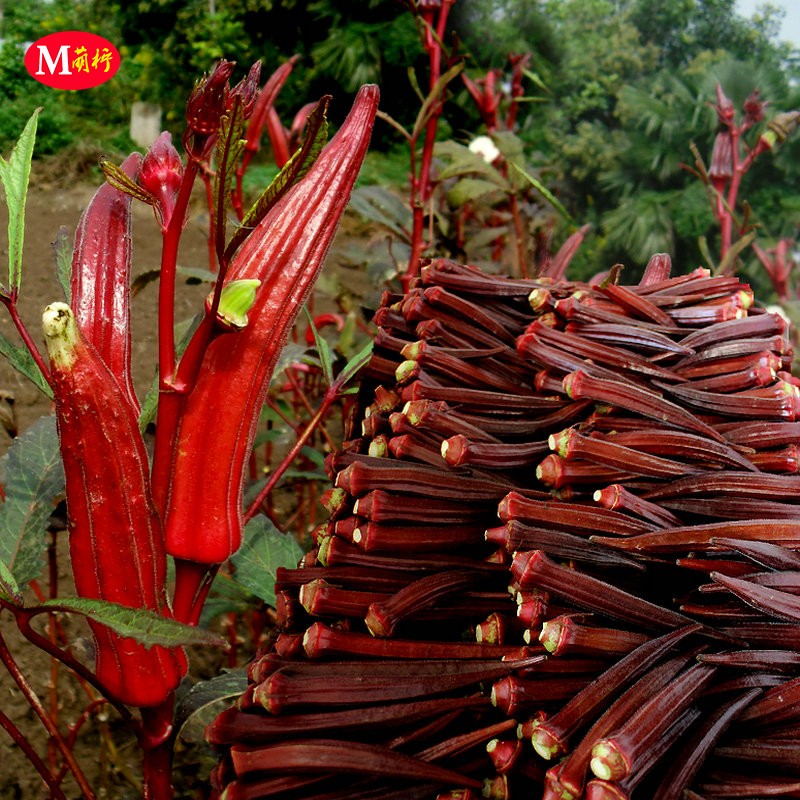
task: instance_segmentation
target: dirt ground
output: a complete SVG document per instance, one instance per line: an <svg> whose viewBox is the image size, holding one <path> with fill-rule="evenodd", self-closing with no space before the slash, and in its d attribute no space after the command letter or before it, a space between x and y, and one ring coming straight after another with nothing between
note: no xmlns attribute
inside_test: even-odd
<svg viewBox="0 0 800 800"><path fill-rule="evenodd" d="M55 274L53 244L60 226L67 226L72 237L82 211L99 185L84 178L54 182L45 178L46 170L35 165L27 207L25 252L20 304L21 316L37 342L41 344L40 317L45 304L63 298ZM75 750L93 785L100 788L98 796L122 800L141 796L135 788L137 752L133 743L117 733L113 718L106 724L87 724ZM157 283L150 283L133 298L132 311L134 349L132 355L134 383L141 398L153 381L155 361ZM37 800L50 796L18 747L0 729L0 797L4 800ZM0 359L0 392L11 397L20 432L51 409L49 401L31 383L11 369L5 359ZM6 614L0 614L0 632L45 704L49 703L51 660L31 646L26 646ZM159 267L161 238L151 209L140 203L133 203L133 276ZM0 709L23 731L43 757L47 756L47 736L7 672L0 668ZM179 253L180 265L207 269L206 218L202 196L198 193ZM352 296L363 291L363 275L336 263L335 248L323 273L326 299L341 289ZM58 691L61 721L74 722L87 702L87 697L62 668ZM208 290L204 285L180 286L176 319L190 318L199 309ZM0 284L4 277L7 252L4 208L0 212ZM209 677L219 669L218 657L212 654L194 666ZM7 313L0 307L0 330L14 342L19 342ZM79 637L86 634L80 621L61 619L66 630ZM83 796L73 783L65 780L63 788L70 800ZM190 780L177 797L203 798L204 792L189 788ZM0 454L12 443L10 436L0 428ZM66 542L59 545L59 563L66 564ZM60 590L69 595L66 573L62 570ZM190 759L188 773L197 768Z"/></svg>

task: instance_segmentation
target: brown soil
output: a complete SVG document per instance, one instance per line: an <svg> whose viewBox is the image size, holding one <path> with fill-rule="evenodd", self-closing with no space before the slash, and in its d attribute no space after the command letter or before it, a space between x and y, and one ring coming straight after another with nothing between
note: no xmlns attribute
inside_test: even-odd
<svg viewBox="0 0 800 800"><path fill-rule="evenodd" d="M45 304L64 298L56 278L52 244L60 226L67 226L71 237L81 214L97 186L84 178L67 185L45 181L43 168L35 169L28 201L24 269L20 301L20 314L37 342L41 340L38 321ZM107 722L95 719L83 727L74 750L98 796L122 800L141 796L137 788L138 750L110 712ZM132 308L134 350L132 356L134 381L141 398L152 383L155 363L157 283L149 283L134 297ZM0 797L10 800L39 800L50 796L18 747L0 729ZM21 668L45 704L50 702L51 660L22 639L8 613L0 613L0 630ZM0 399L5 392L11 397L20 432L50 409L49 400L0 358ZM47 735L7 672L0 668L0 709L20 728L41 755L47 760ZM159 267L161 239L151 208L134 202L134 276ZM207 268L206 213L199 193L181 245L179 261L182 266ZM365 290L363 273L337 264L331 256L320 284L325 286L323 303L336 294L359 295ZM58 682L59 719L63 727L76 721L88 702L86 694L62 668ZM194 774L194 780L181 779L186 785L178 788L178 797L204 798L205 790L197 788L197 775L207 774L211 754L192 751L183 755L184 775ZM190 318L200 306L209 288L202 285L181 285L177 306L177 319ZM220 653L195 654L194 676L211 677L224 665ZM64 617L60 621L79 651L89 641L82 622ZM62 595L69 595L66 545L59 535L58 560ZM19 341L7 313L0 308L0 331L14 342ZM69 778L62 785L69 800L83 795ZM6 450L12 441L7 433L0 429L0 453ZM0 233L0 264L7 253L4 229ZM0 211L0 227L5 228L4 216ZM0 284L6 269L0 266ZM46 577L41 586L47 591Z"/></svg>

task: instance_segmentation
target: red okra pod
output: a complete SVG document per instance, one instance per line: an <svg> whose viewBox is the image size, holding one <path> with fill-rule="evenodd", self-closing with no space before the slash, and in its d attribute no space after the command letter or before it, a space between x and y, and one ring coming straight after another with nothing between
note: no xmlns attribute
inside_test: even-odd
<svg viewBox="0 0 800 800"><path fill-rule="evenodd" d="M639 326L633 321L630 325L607 323L568 323L565 330L579 335L583 338L643 351L651 353L651 357L658 355L678 355L687 356L693 354L693 350L680 344L664 334Z"/></svg>
<svg viewBox="0 0 800 800"><path fill-rule="evenodd" d="M622 482L636 478L636 472L620 470L583 460L569 461L555 454L549 454L537 465L535 473L538 480L549 488L558 490L567 487L613 482Z"/></svg>
<svg viewBox="0 0 800 800"><path fill-rule="evenodd" d="M800 622L800 596L766 586L762 586L746 579L729 576L714 572L710 574L714 581L723 585L747 604L772 617L790 622ZM799 540L795 546L800 546Z"/></svg>
<svg viewBox="0 0 800 800"><path fill-rule="evenodd" d="M241 544L243 515L242 494L247 463L270 378L290 328L321 267L367 148L378 101L377 87L362 87L347 119L303 179L274 206L235 254L226 280L257 279L261 281L246 329L214 339L209 346L196 385L186 400L177 435L166 514L167 551L178 559L212 565L226 560ZM201 463L212 480L197 481L196 467ZM203 536L198 536L194 521L199 515L204 521Z"/></svg>
<svg viewBox="0 0 800 800"><path fill-rule="evenodd" d="M600 740L593 746L590 767L595 775L604 780L619 780L637 769L637 761L647 757L648 752L701 694L716 672L715 668L696 664L674 679L665 687L656 693L615 732L608 737Z"/></svg>
<svg viewBox="0 0 800 800"><path fill-rule="evenodd" d="M657 500L688 495L706 494L710 495L773 498L777 497L794 498L800 497L800 477L792 475L774 475L766 473L751 473L725 470L686 477L648 490L644 495L646 499Z"/></svg>
<svg viewBox="0 0 800 800"><path fill-rule="evenodd" d="M611 347L566 331L555 331L535 321L526 330L525 336L531 336L547 345L561 349L585 359L589 359L616 370L638 373L667 380L682 381L682 377L665 368L658 367L639 354L619 347Z"/></svg>
<svg viewBox="0 0 800 800"><path fill-rule="evenodd" d="M486 516L486 506L467 504L455 500L431 498L425 496L401 495L385 490L374 490L356 500L353 509L354 514L375 522L407 521L453 523L469 521Z"/></svg>
<svg viewBox="0 0 800 800"><path fill-rule="evenodd" d="M724 703L704 717L697 729L691 732L690 736L672 761L671 766L657 788L653 800L670 800L675 797L681 796L683 791L691 785L707 758L719 739L735 720L738 715L762 693L759 689L751 689Z"/></svg>
<svg viewBox="0 0 800 800"><path fill-rule="evenodd" d="M700 629L700 625L693 625L671 632L660 637L648 640L613 665L552 715L534 723L531 733L531 740L534 748L539 755L548 760L558 757L567 751L568 741L587 720L594 719L601 709L613 702L617 693L651 669L662 657L688 636Z"/></svg>
<svg viewBox="0 0 800 800"><path fill-rule="evenodd" d="M591 505L561 502L550 499L537 499L513 490L500 500L497 510L498 517L504 522L519 520L541 524L547 523L559 529L583 533L603 532L616 535L627 536L654 530L655 526L647 521L634 519L622 513L597 508Z"/></svg>
<svg viewBox="0 0 800 800"><path fill-rule="evenodd" d="M61 452L65 471L71 563L78 596L109 601L135 608L144 608L170 617L166 596L166 557L161 526L151 495L148 458L134 406L96 350L83 339L69 306L55 302L44 311L43 326L49 354ZM132 706L152 706L162 703L179 682L187 666L182 650L157 646L150 648L114 633L106 626L89 620L95 640L96 673L111 697Z"/></svg>
<svg viewBox="0 0 800 800"><path fill-rule="evenodd" d="M442 715L451 711L486 707L489 701L484 696L439 698L424 700L367 706L342 710L334 710L277 716L242 712L234 707L222 712L206 729L206 739L212 746L237 742L256 743L285 738L291 735L378 728L383 729Z"/></svg>
<svg viewBox="0 0 800 800"><path fill-rule="evenodd" d="M683 346L697 350L726 341L741 339L762 338L785 334L788 326L785 320L778 314L768 313L721 322L705 327L686 336L679 342Z"/></svg>
<svg viewBox="0 0 800 800"><path fill-rule="evenodd" d="M800 555L794 550L772 543L756 540L743 540L721 537L712 541L712 545L733 550L754 562L770 569L783 571L800 570Z"/></svg>
<svg viewBox="0 0 800 800"><path fill-rule="evenodd" d="M692 514L701 517L709 517L716 520L726 519L735 520L780 518L800 518L800 507L795 504L757 498L713 497L697 498L670 498L660 501L664 507L683 514ZM675 527L679 527L684 523L678 522Z"/></svg>
<svg viewBox="0 0 800 800"><path fill-rule="evenodd" d="M545 621L539 635L539 640L548 652L555 656L568 655L594 655L599 657L625 655L648 641L649 637L644 634L617 628L608 628L596 626L591 624L583 625L571 613Z"/></svg>
<svg viewBox="0 0 800 800"><path fill-rule="evenodd" d="M652 667L629 688L619 695L601 716L595 719L590 728L583 735L581 739L569 752L566 757L550 776L548 781L552 797L565 798L577 798L581 796L594 746L596 742L619 728L656 693L672 682L680 671L690 659L690 654L676 657Z"/></svg>
<svg viewBox="0 0 800 800"><path fill-rule="evenodd" d="M503 275L490 275L473 266L460 264L446 258L437 258L421 268L420 275L423 286L436 285L460 292L496 297L516 297L525 298L533 288L541 285L539 281L520 279L511 279Z"/></svg>
<svg viewBox="0 0 800 800"><path fill-rule="evenodd" d="M682 524L680 520L670 511L654 503L649 502L639 497L620 484L611 484L603 489L595 491L593 495L593 500L603 507L610 510L623 509L651 522L661 528L667 528Z"/></svg>
<svg viewBox="0 0 800 800"><path fill-rule="evenodd" d="M366 552L388 552L403 553L426 552L445 552L483 543L483 526L474 524L434 525L411 524L407 525L388 525L372 522L367 522L354 529L352 536L353 543Z"/></svg>
<svg viewBox="0 0 800 800"><path fill-rule="evenodd" d="M376 489L392 490L401 493L417 494L442 499L458 499L467 496L474 500L489 500L500 497L512 488L507 480L503 480L500 476L485 477L471 473L462 473L449 470L443 465L442 469L420 464L408 465L389 459L376 459L374 463L358 459L336 475L335 485L346 490L353 496L358 498Z"/></svg>
<svg viewBox="0 0 800 800"><path fill-rule="evenodd" d="M304 739L256 747L234 745L231 749L231 757L237 776L247 775L252 772L281 771L363 774L389 777L393 779L410 779L477 788L482 786L481 782L417 758L377 745L334 739Z"/></svg>
<svg viewBox="0 0 800 800"><path fill-rule="evenodd" d="M716 427L725 436L726 440L733 444L758 450L793 444L800 444L800 422L792 422L759 420L747 423L735 422Z"/></svg>
<svg viewBox="0 0 800 800"><path fill-rule="evenodd" d="M645 428L640 430L622 431L609 435L607 439L622 445L649 453L693 460L741 468L752 471L756 471L749 459L737 449L726 443L710 441L705 437L691 433L663 428Z"/></svg>
<svg viewBox="0 0 800 800"><path fill-rule="evenodd" d="M335 629L317 622L309 627L303 637L303 645L307 655L311 658L335 655L362 656L373 658L445 659L457 660L468 659L500 659L507 654L514 656L518 648L458 641L452 642L399 639L377 639L369 634ZM540 655L519 661L505 662L504 669L499 674L541 661L545 657Z"/></svg>
<svg viewBox="0 0 800 800"><path fill-rule="evenodd" d="M513 469L529 466L539 460L542 455L547 452L548 446L544 440L532 442L512 443L472 441L461 433L443 441L441 445L441 455L449 466L456 467L471 465L495 469Z"/></svg>
<svg viewBox="0 0 800 800"><path fill-rule="evenodd" d="M800 390L787 383L779 381L767 389L766 395L756 393L763 390L748 390L731 393L723 393L699 390L685 384L673 386L654 381L655 385L687 404L706 412L736 417L767 419L784 419L792 421L800 414Z"/></svg>
<svg viewBox="0 0 800 800"><path fill-rule="evenodd" d="M655 604L584 573L561 566L552 561L540 550L518 552L512 564L511 573L522 589L533 587L544 589L583 610L595 612L630 623L646 630L678 628L693 624L693 620L679 613Z"/></svg>
<svg viewBox="0 0 800 800"><path fill-rule="evenodd" d="M531 679L524 679L509 674L492 684L491 695L492 704L508 717L517 717L522 713L529 713L535 709L569 699L584 688L594 676L588 675L555 675L541 676Z"/></svg>
<svg viewBox="0 0 800 800"><path fill-rule="evenodd" d="M503 525L487 529L484 535L487 541L500 546L510 553L522 550L539 549L554 557L573 560L605 567L620 567L641 570L645 568L642 564L627 557L619 558L619 552L606 547L598 547L584 536L562 531L550 526L535 526L527 525L517 520L513 520Z"/></svg>
<svg viewBox="0 0 800 800"><path fill-rule="evenodd" d="M436 573L417 579L390 597L373 602L366 611L365 624L372 635L378 637L388 637L392 635L397 624L410 615L427 608L453 593L476 587L486 576L473 570L450 570Z"/></svg>
<svg viewBox="0 0 800 800"><path fill-rule="evenodd" d="M664 311L649 300L646 295L638 293L631 288L611 283L597 290L611 299L633 316L649 320L663 326L670 327L673 323L672 318Z"/></svg>
<svg viewBox="0 0 800 800"><path fill-rule="evenodd" d="M82 215L76 232L70 283L71 304L79 330L96 350L100 358L117 380L127 400L138 412L139 406L132 382L131 366L130 294L131 272L131 196L106 183L98 189ZM142 163L141 154L134 153L125 160L119 169L134 181Z"/></svg>
<svg viewBox="0 0 800 800"><path fill-rule="evenodd" d="M308 613L315 616L338 616L362 618L371 604L391 596L385 592L363 591L348 589L343 589L332 585L323 579L315 579L299 588L299 601Z"/></svg>
<svg viewBox="0 0 800 800"><path fill-rule="evenodd" d="M625 472L648 477L671 479L687 474L694 474L702 470L693 465L654 455L641 450L618 443L614 437L600 438L585 436L573 427L548 437L548 446L566 460L581 459Z"/></svg>
<svg viewBox="0 0 800 800"><path fill-rule="evenodd" d="M563 380L565 392L573 399L590 399L596 402L605 403L622 408L635 414L654 419L676 428L685 429L705 435L714 440L723 441L723 437L716 431L693 414L682 407L664 398L654 391L616 380L607 380L594 377L581 369L567 375Z"/></svg>
<svg viewBox="0 0 800 800"><path fill-rule="evenodd" d="M759 540L759 539L792 547L800 547L800 519L767 519L757 520L734 520L687 526L637 535L630 538L592 537L592 540L625 550L636 551L644 553L679 553L697 549L706 549L712 546L712 540L721 537Z"/></svg>
<svg viewBox="0 0 800 800"><path fill-rule="evenodd" d="M514 394L466 387L453 387L427 384L425 380L418 380L403 388L402 399L407 401L428 399L434 401L444 401L452 406L456 404L472 413L481 412L487 409L498 411L516 412L534 409L551 410L563 407L565 400L561 397L540 396L518 387Z"/></svg>

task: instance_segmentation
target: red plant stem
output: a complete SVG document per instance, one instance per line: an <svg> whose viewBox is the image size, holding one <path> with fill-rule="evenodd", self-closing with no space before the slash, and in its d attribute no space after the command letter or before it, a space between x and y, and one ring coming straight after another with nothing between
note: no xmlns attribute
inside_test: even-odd
<svg viewBox="0 0 800 800"><path fill-rule="evenodd" d="M171 779L173 748L173 722L174 694L170 694L164 702L158 706L141 709L142 726L138 740L143 753L144 800L170 800L175 795Z"/></svg>
<svg viewBox="0 0 800 800"><path fill-rule="evenodd" d="M12 656L4 639L0 633L0 659L20 689L24 697L41 721L50 736L56 744L86 800L96 800L96 797L79 765L76 760L74 754L66 744L60 732L48 714L40 699Z"/></svg>
<svg viewBox="0 0 800 800"><path fill-rule="evenodd" d="M217 265L216 243L216 221L214 211L214 204L213 191L211 179L211 174L208 169L204 169L200 172L200 176L203 182L209 216L209 220L207 241L209 256L209 271L215 274Z"/></svg>
<svg viewBox="0 0 800 800"><path fill-rule="evenodd" d="M517 270L517 274L524 278L529 278L526 260L525 250L524 229L520 212L518 200L516 194L510 194L510 205L514 228L514 237L516 252Z"/></svg>
<svg viewBox="0 0 800 800"><path fill-rule="evenodd" d="M152 471L153 498L160 515L164 513L170 473L174 438L179 419L183 396L177 393L174 383L176 366L175 329L175 292L178 248L193 186L201 164L190 156L185 169L173 212L168 224L162 232L163 237L158 305L158 367L160 396L159 400Z"/></svg>
<svg viewBox="0 0 800 800"><path fill-rule="evenodd" d="M338 397L340 387L335 381L326 391L319 407L291 448L274 470L254 501L244 514L245 523L253 518L283 475L300 452L326 415L328 411Z"/></svg>
<svg viewBox="0 0 800 800"><path fill-rule="evenodd" d="M57 781L41 758L25 737L8 717L0 709L0 725L16 743L39 774L47 786L54 800L68 800L60 788Z"/></svg>
<svg viewBox="0 0 800 800"><path fill-rule="evenodd" d="M314 410L302 386L290 369L286 371L287 378L291 384L296 394L296 398L302 405L309 414L315 415ZM322 424L324 417L322 417L317 424L321 434L331 450L335 450L337 446ZM300 427L295 427L296 432Z"/></svg>
<svg viewBox="0 0 800 800"><path fill-rule="evenodd" d="M15 620L21 633L34 645L62 663L70 669L81 679L89 684L102 694L106 694L102 685L95 674L74 658L69 652L62 649L32 628L30 621L36 615L49 612L47 608L35 608L23 609L7 605L0 601L0 605L6 606L15 616ZM107 702L113 706L127 725L136 730L137 723L126 706L118 703L111 698L107 698Z"/></svg>
<svg viewBox="0 0 800 800"><path fill-rule="evenodd" d="M46 380L49 382L49 368L39 351L19 314L16 299L16 292L10 297L0 294L0 301L5 305L8 310L14 325L23 341L26 348L41 371Z"/></svg>
<svg viewBox="0 0 800 800"><path fill-rule="evenodd" d="M431 193L430 179L434 145L443 104L440 100L435 104L425 125L421 159L417 168L416 152L417 138L411 138L411 184L412 230L411 253L406 271L402 277L404 291L408 290L411 280L419 274L421 258L424 247L424 210L430 199ZM435 36L428 26L426 20L422 38L423 46L428 53L429 61L429 89L432 91L441 74L442 44L448 13L454 0L443 0L437 21Z"/></svg>
<svg viewBox="0 0 800 800"><path fill-rule="evenodd" d="M58 596L58 568L56 552L56 534L51 530L48 543L48 588L49 596L52 600ZM59 661L51 656L50 669L50 684L49 688L50 712L52 718L57 724L58 716L59 700L57 687L58 685ZM55 614L49 614L48 619L48 638L55 647L58 640L58 627ZM54 741L48 740L48 759L51 770L55 769L57 754Z"/></svg>

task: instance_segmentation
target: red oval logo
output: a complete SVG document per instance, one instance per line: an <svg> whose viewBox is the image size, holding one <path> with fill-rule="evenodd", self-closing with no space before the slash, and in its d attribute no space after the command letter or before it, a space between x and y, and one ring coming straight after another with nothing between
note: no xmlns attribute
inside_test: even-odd
<svg viewBox="0 0 800 800"><path fill-rule="evenodd" d="M121 57L116 47L103 37L93 33L78 31L61 31L44 36L29 46L25 53L24 62L26 69L34 79L51 88L67 90L78 90L92 88L105 82L114 76L120 67Z"/></svg>

